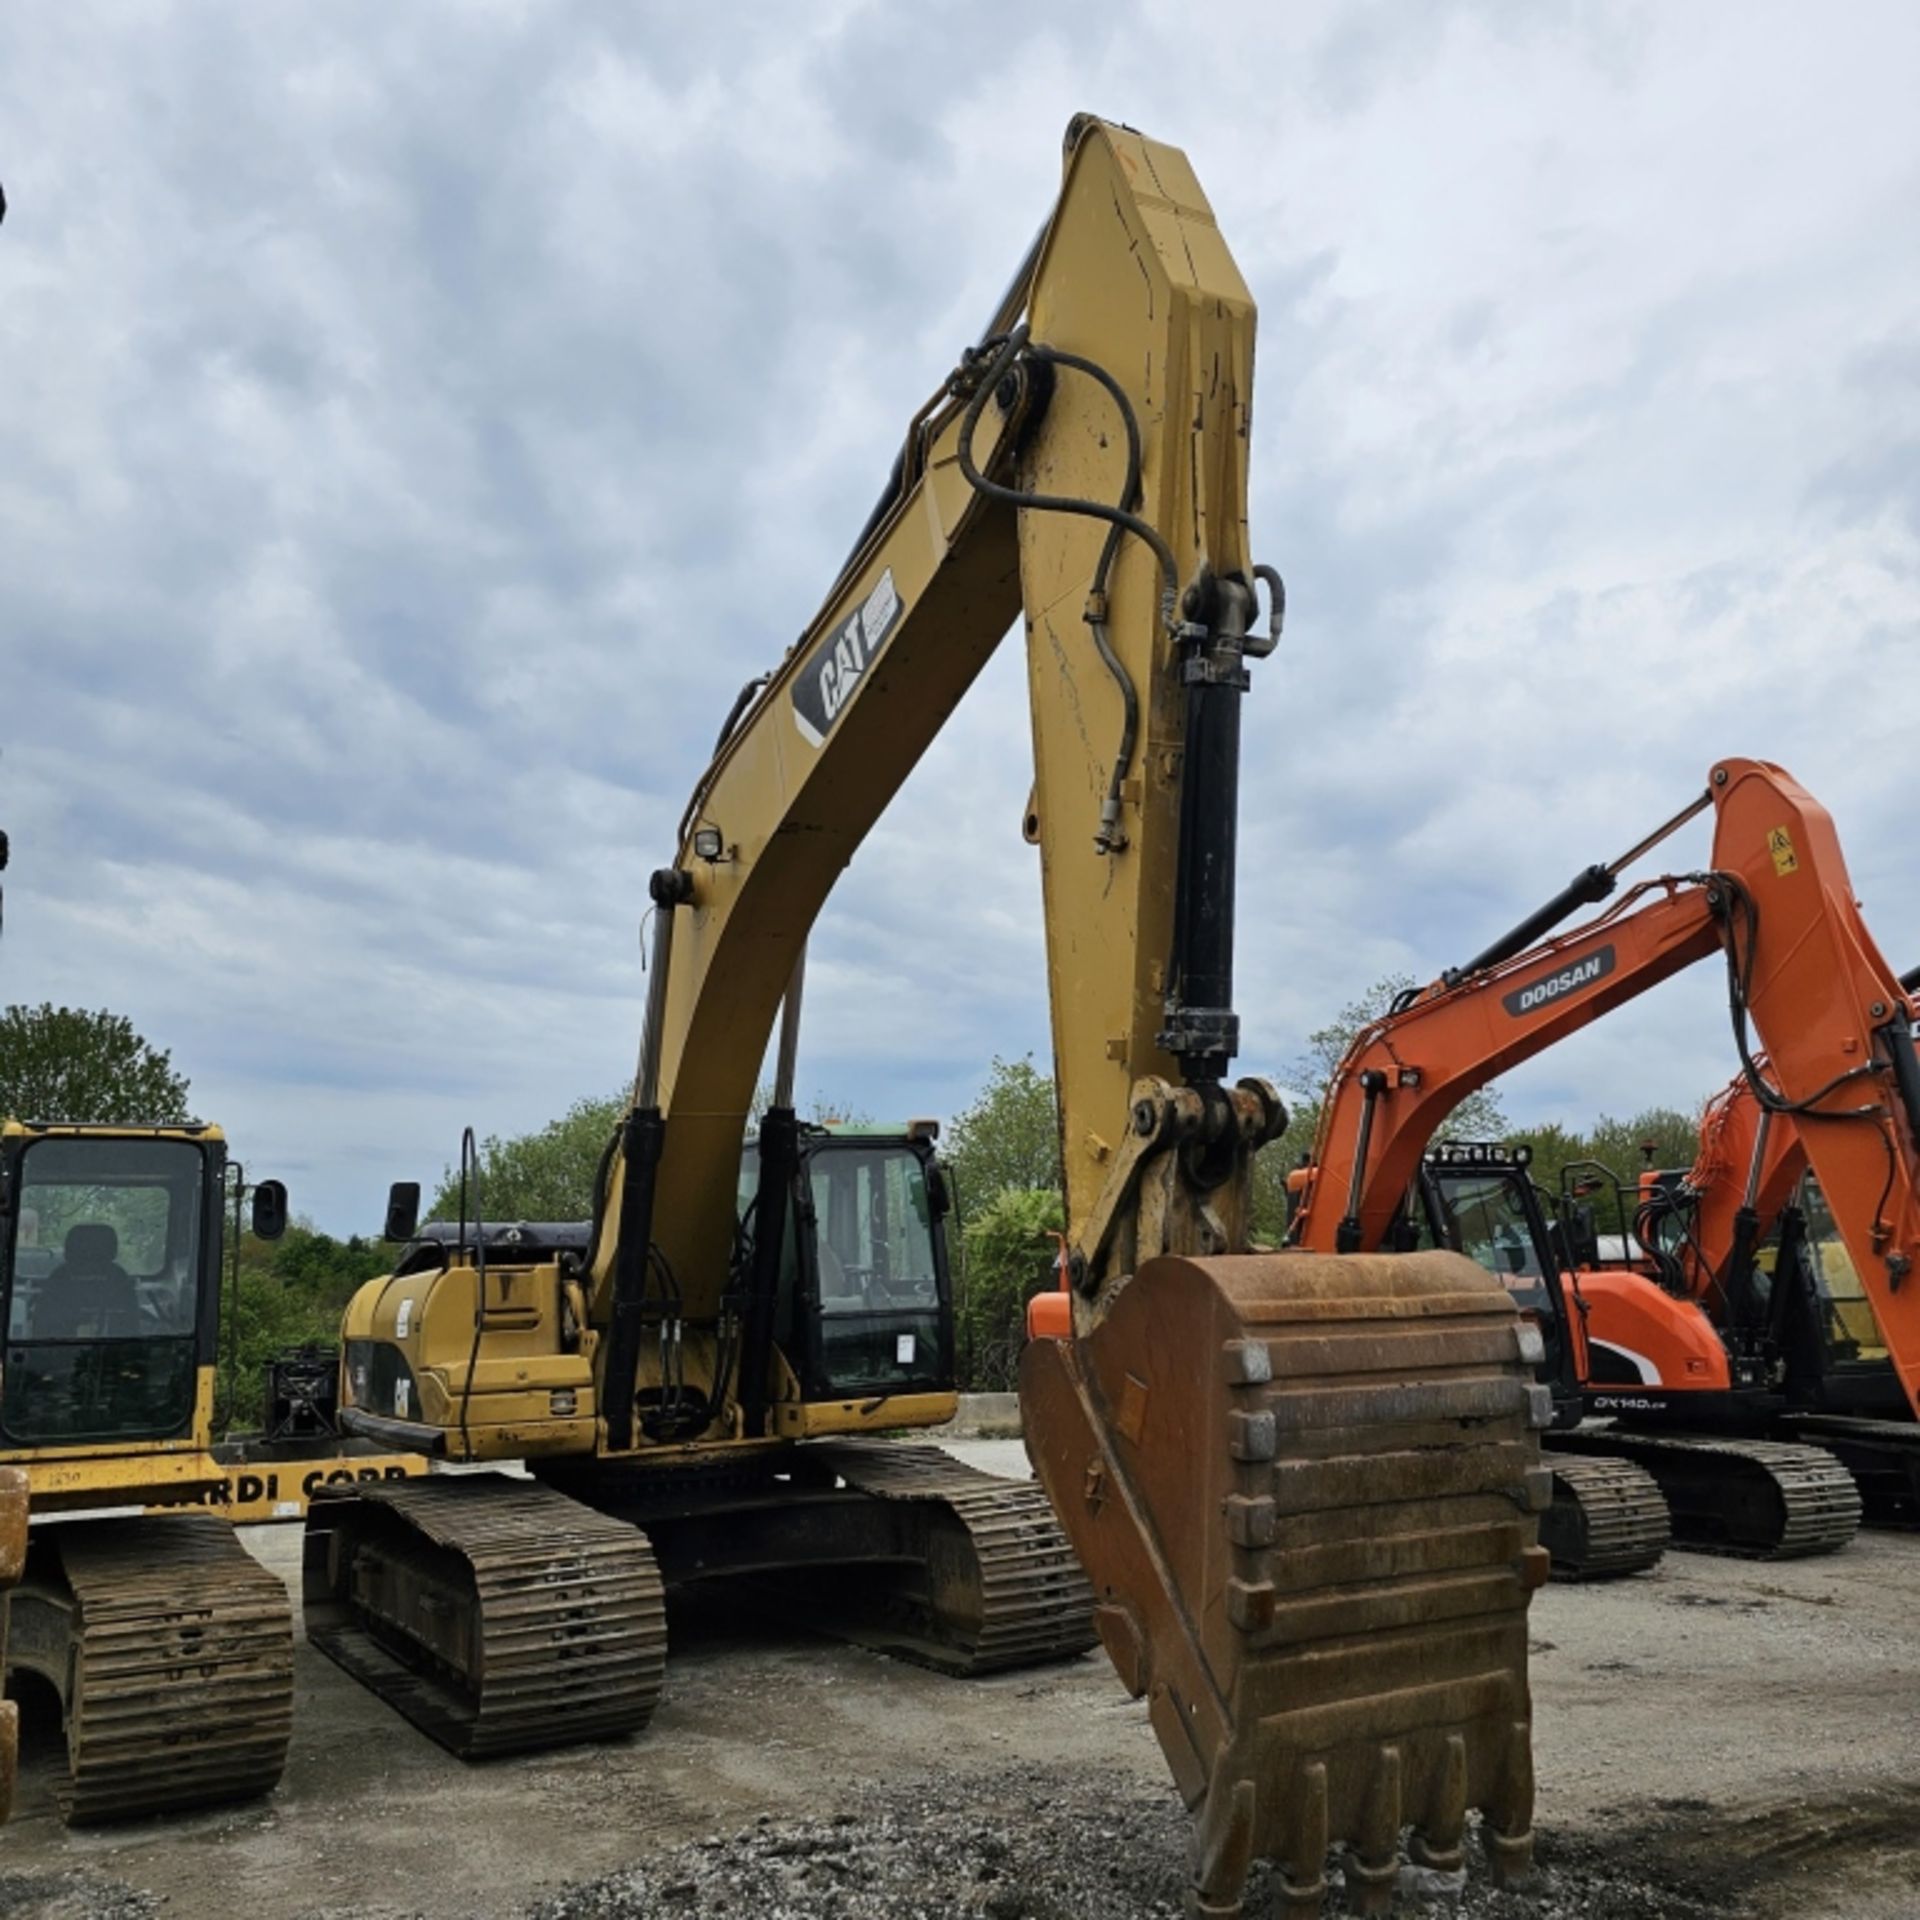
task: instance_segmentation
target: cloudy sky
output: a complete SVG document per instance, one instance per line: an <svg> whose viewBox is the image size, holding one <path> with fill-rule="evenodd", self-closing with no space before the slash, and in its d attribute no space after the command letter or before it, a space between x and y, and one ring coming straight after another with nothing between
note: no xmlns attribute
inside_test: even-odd
<svg viewBox="0 0 1920 1920"><path fill-rule="evenodd" d="M1898 966L1920 958L1910 787L1920 675L1920 11L1908 5L1365 5L816 0L800 5L87 5L0 13L0 821L14 835L0 999L112 1006L173 1052L204 1112L325 1227L367 1230L390 1177L437 1174L464 1125L524 1130L631 1070L643 891L732 692L801 629L871 502L908 414L978 328L1052 197L1067 118L1094 109L1187 148L1261 307L1253 510L1258 545L1289 577L1290 631L1249 706L1239 997L1249 1068L1280 1066L1341 1002L1391 968L1432 975L1687 800L1726 752L1783 761L1836 813L1872 925ZM815 941L801 1085L886 1117L962 1105L994 1054L1047 1048L1037 872L1016 828L1028 785L1021 664L1009 645L985 675L837 892ZM1530 1121L1693 1101L1732 1069L1717 969L1701 969L1505 1083L1508 1111ZM1705 858L1697 825L1672 862Z"/></svg>

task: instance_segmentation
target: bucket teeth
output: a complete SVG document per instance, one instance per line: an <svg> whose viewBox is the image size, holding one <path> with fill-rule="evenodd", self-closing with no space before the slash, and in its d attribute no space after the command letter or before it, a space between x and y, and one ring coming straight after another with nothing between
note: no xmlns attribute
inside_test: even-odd
<svg viewBox="0 0 1920 1920"><path fill-rule="evenodd" d="M1021 1374L1030 1452L1095 1588L1102 1639L1149 1714L1194 1820L1192 1911L1236 1914L1252 1861L1274 1862L1277 1912L1317 1912L1330 1849L1340 1849L1351 1910L1387 1912L1398 1876L1400 1834L1410 1826L1420 1859L1445 1871L1459 1866L1468 1812L1481 1809L1496 1873L1513 1878L1529 1861L1533 1788L1524 1613L1547 1568L1537 1533L1551 1485L1540 1466L1538 1430L1550 1411L1536 1389L1506 1292L1476 1265L1449 1254L1329 1257L1292 1254L1150 1261L1114 1298L1104 1320L1081 1342L1032 1342ZM1192 1382L1211 1382L1208 1404L1194 1404Z"/></svg>

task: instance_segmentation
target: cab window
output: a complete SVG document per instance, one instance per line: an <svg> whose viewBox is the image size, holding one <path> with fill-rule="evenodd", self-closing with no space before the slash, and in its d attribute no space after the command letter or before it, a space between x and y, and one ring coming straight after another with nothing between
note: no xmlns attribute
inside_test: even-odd
<svg viewBox="0 0 1920 1920"><path fill-rule="evenodd" d="M820 1304L823 1314L856 1313L938 1305L938 1292L933 1257L933 1229L924 1170L917 1155L899 1148L859 1149L831 1149L814 1155L809 1171L815 1215Z"/></svg>
<svg viewBox="0 0 1920 1920"><path fill-rule="evenodd" d="M1541 1283L1544 1277L1531 1223L1511 1176L1503 1172L1469 1174L1448 1172L1435 1181L1441 1216L1442 1243L1470 1258L1503 1281L1513 1291L1524 1292Z"/></svg>
<svg viewBox="0 0 1920 1920"><path fill-rule="evenodd" d="M0 1426L16 1441L35 1443L110 1437L162 1437L177 1430L192 1414L206 1171L205 1154L192 1142L97 1138L34 1141L21 1155L8 1231L5 1374L0 1387Z"/></svg>

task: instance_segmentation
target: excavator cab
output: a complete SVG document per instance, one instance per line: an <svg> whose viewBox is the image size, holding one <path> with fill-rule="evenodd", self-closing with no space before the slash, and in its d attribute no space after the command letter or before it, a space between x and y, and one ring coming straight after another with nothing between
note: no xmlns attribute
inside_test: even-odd
<svg viewBox="0 0 1920 1920"><path fill-rule="evenodd" d="M1797 1201L1805 1223L1804 1252L1821 1320L1822 1343L1828 1363L1868 1362L1884 1366L1889 1354L1883 1331L1816 1178L1810 1172L1802 1178Z"/></svg>
<svg viewBox="0 0 1920 1920"><path fill-rule="evenodd" d="M1413 1223L1416 1247L1449 1249L1472 1259L1502 1282L1522 1320L1537 1331L1544 1351L1535 1376L1552 1390L1556 1426L1571 1427L1581 1419L1578 1358L1554 1239L1530 1178L1531 1149L1451 1140L1433 1145L1424 1157L1419 1187L1420 1205Z"/></svg>
<svg viewBox="0 0 1920 1920"><path fill-rule="evenodd" d="M935 1155L932 1123L916 1123L903 1134L835 1126L809 1128L800 1136L798 1164L786 1220L775 1325L776 1340L810 1402L954 1389L954 1322L945 1228L949 1188ZM739 1192L741 1218L750 1221L757 1210L760 1160L757 1144L749 1141L743 1155Z"/></svg>
<svg viewBox="0 0 1920 1920"><path fill-rule="evenodd" d="M1800 1317L1789 1323L1787 1397L1795 1409L1906 1422L1911 1416L1880 1321L1815 1174L1802 1175L1781 1231L1762 1250L1761 1261L1775 1264L1777 1287L1782 1269L1798 1282L1785 1297L1784 1312Z"/></svg>
<svg viewBox="0 0 1920 1920"><path fill-rule="evenodd" d="M0 1310L5 1326L5 1376L0 1388L0 1448L25 1450L192 1438L200 1370L214 1365L225 1146L216 1129L108 1130L9 1125L0 1136Z"/></svg>

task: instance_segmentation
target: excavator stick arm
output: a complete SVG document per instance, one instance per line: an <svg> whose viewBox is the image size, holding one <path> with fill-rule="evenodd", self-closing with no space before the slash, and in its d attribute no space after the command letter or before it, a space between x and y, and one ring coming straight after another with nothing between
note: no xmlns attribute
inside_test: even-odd
<svg viewBox="0 0 1920 1920"><path fill-rule="evenodd" d="M667 1123L654 1185L674 1201L653 1211L649 1228L691 1319L711 1315L735 1228L735 1178L753 1092L783 993L832 884L1002 638L1024 613L1036 775L1024 831L1041 851L1069 1219L1084 1223L1102 1193L1136 1078L1231 1056L1231 853L1232 771L1245 660L1266 651L1245 518L1254 316L1252 302L1184 155L1138 133L1082 116L1069 129L1061 198L998 319L1026 315L981 343L915 419L895 484L816 618L731 726L688 806L666 896L675 925L644 1077ZM596 1321L610 1316L628 1167L616 1154L602 1198L594 1270Z"/></svg>

